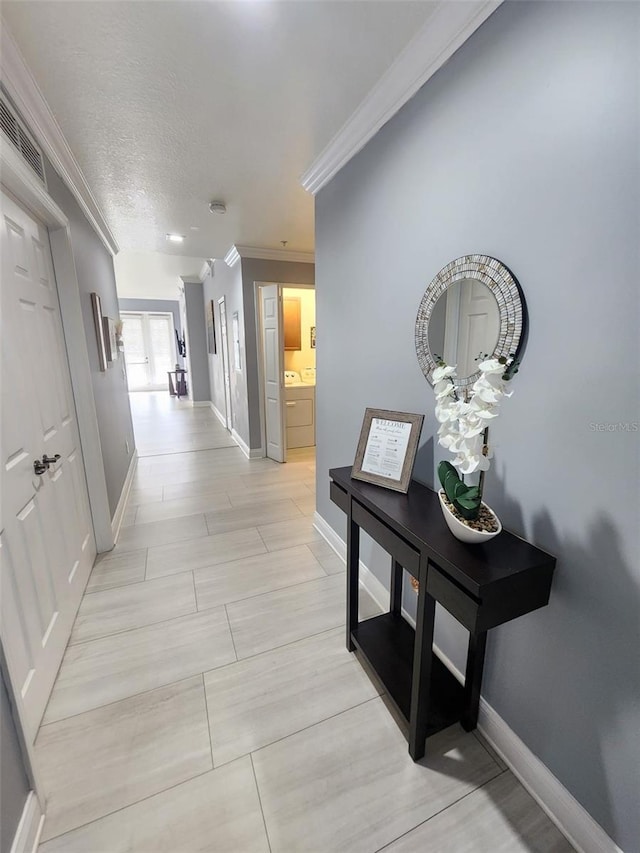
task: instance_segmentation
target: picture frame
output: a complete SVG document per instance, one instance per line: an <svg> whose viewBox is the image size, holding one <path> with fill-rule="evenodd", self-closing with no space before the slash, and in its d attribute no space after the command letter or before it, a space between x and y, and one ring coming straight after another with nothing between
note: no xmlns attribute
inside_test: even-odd
<svg viewBox="0 0 640 853"><path fill-rule="evenodd" d="M351 477L386 488L404 493L408 491L425 415L387 410L367 408L365 412Z"/></svg>
<svg viewBox="0 0 640 853"><path fill-rule="evenodd" d="M310 348L315 349L316 347L316 326L311 326L310 329Z"/></svg>
<svg viewBox="0 0 640 853"><path fill-rule="evenodd" d="M106 373L107 367L107 357L105 341L105 336L100 296L95 291L90 294L97 344L99 370Z"/></svg>
<svg viewBox="0 0 640 853"><path fill-rule="evenodd" d="M207 332L208 352L213 355L217 354L217 346L215 324L215 316L214 301L210 299L207 312Z"/></svg>
<svg viewBox="0 0 640 853"><path fill-rule="evenodd" d="M113 318L103 316L102 320L106 359L109 364L118 359L118 346L116 330L116 322Z"/></svg>

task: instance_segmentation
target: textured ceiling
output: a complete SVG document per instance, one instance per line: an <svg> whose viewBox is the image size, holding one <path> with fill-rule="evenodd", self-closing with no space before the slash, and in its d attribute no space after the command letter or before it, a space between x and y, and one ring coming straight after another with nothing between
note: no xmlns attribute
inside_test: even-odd
<svg viewBox="0 0 640 853"><path fill-rule="evenodd" d="M3 15L60 126L121 248L208 257L222 257L233 243L276 248L286 239L290 250L313 250L313 199L299 186L299 177L332 138L430 14L432 3L373 0L338 2L309 0L246 2L57 2L5 2L1 3ZM225 217L209 214L208 201L222 198L229 208ZM166 232L179 232L187 238L182 246L173 247L165 239Z"/></svg>

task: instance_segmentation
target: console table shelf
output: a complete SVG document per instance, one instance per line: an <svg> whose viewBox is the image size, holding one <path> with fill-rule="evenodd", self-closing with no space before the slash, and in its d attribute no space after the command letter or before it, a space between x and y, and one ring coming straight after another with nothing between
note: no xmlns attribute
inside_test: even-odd
<svg viewBox="0 0 640 853"><path fill-rule="evenodd" d="M487 630L548 604L556 559L506 530L494 539L479 545L468 545L455 540L445 523L436 492L413 480L406 495L352 479L350 467L330 470L330 497L347 515L347 649L359 651L384 684L389 696L409 725L409 752L415 761L424 755L426 737L459 720L467 731L476 727L485 652ZM363 622L358 622L359 539L362 528L392 556L390 612ZM432 652L436 600L470 632L464 687ZM419 580L415 631L401 616L403 575L405 570Z"/></svg>
<svg viewBox="0 0 640 853"><path fill-rule="evenodd" d="M409 722L415 635L415 631L402 616L391 613L386 613L362 622L351 632L353 643L384 684L389 697L405 720ZM434 653L431 664L431 684L432 700L428 708L427 723L427 737L460 720L463 712L464 688Z"/></svg>

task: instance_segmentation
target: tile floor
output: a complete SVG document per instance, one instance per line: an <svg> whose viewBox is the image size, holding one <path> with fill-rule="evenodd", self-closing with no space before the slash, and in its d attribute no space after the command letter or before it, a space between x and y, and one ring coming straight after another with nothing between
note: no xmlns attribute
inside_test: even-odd
<svg viewBox="0 0 640 853"><path fill-rule="evenodd" d="M132 402L140 458L118 546L95 564L35 746L49 802L40 853L192 853L208 851L287 853L452 851L564 853L573 849L478 735L454 726L431 739L427 757L416 765L409 759L406 741L384 703L382 692L344 647L344 565L312 527L315 482L313 453L294 451L286 465L245 458L209 409L192 407L159 394L134 394ZM373 601L362 596L362 619L379 612Z"/></svg>

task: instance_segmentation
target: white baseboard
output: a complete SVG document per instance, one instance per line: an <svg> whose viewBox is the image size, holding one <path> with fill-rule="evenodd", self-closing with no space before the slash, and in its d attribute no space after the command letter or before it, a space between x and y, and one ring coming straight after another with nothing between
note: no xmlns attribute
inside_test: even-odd
<svg viewBox="0 0 640 853"><path fill-rule="evenodd" d="M209 405L211 409L218 419L224 428L227 429L226 419L212 401L209 401Z"/></svg>
<svg viewBox="0 0 640 853"><path fill-rule="evenodd" d="M235 429L231 429L231 436L238 445L246 457L250 459L257 458L261 458L263 455L262 450L258 448L251 449L240 436Z"/></svg>
<svg viewBox="0 0 640 853"><path fill-rule="evenodd" d="M569 840L579 853L623 853L602 828L553 774L523 742L489 704L481 697L479 710L478 729L553 822ZM360 560L360 583L383 610L389 607L389 592L373 573ZM314 515L314 527L342 560L346 562L346 543L317 511ZM460 683L464 683L464 675L438 647L434 645L434 652L450 670ZM403 609L403 615L415 628L415 620Z"/></svg>
<svg viewBox="0 0 640 853"><path fill-rule="evenodd" d="M12 845L10 849L10 853L36 853L40 839L44 822L45 816L41 811L40 804L33 790L28 795L25 804L14 838Z"/></svg>
<svg viewBox="0 0 640 853"><path fill-rule="evenodd" d="M210 401L193 401L192 399L191 403L192 407L204 407L209 408L210 404Z"/></svg>
<svg viewBox="0 0 640 853"><path fill-rule="evenodd" d="M117 542L118 537L122 523L127 502L131 488L138 458L137 449L134 448L129 467L123 486L119 500L111 523L114 542Z"/></svg>

